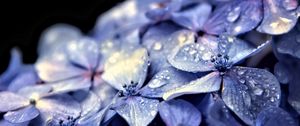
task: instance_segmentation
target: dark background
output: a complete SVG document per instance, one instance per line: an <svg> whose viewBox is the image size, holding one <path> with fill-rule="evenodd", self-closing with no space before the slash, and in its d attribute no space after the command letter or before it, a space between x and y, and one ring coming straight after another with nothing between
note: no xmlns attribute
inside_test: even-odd
<svg viewBox="0 0 300 126"><path fill-rule="evenodd" d="M22 51L23 57L23 61L26 63L34 63L37 57L37 52L36 54L38 40L43 30L52 25L58 23L65 23L70 24L77 27L81 29L83 33L87 33L92 29L95 24L97 17L102 13L108 10L123 0L104 0L82 1L62 1L45 0L41 1L32 2L24 1L12 1L4 3L0 3L0 28L1 32L0 37L0 74L7 68L9 62L10 56L10 50L14 47L18 47Z"/></svg>

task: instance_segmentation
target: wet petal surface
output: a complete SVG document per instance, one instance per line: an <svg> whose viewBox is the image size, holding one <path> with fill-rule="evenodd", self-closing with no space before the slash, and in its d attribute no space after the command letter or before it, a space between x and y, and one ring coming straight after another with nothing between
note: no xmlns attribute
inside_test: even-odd
<svg viewBox="0 0 300 126"><path fill-rule="evenodd" d="M28 106L27 106L23 108L16 110L7 112L4 116L4 119L12 123L20 123L25 122L31 120L35 118L39 115L39 111L34 107L36 106L30 105Z"/></svg>
<svg viewBox="0 0 300 126"><path fill-rule="evenodd" d="M259 112L265 108L272 106L278 106L279 104L281 94L280 87L279 83L275 77L275 76L266 70L254 68L242 67L234 67L226 74L228 75L224 77L223 81L222 98L227 106L240 118L247 124L253 124Z"/></svg>

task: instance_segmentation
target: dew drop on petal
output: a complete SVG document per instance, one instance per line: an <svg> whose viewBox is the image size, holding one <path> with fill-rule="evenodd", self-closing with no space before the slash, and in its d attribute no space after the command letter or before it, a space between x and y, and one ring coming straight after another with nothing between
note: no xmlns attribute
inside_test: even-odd
<svg viewBox="0 0 300 126"><path fill-rule="evenodd" d="M239 7L235 7L231 12L228 13L226 20L227 18L227 21L232 22L236 21L238 18L240 14L241 10L240 6L237 6Z"/></svg>

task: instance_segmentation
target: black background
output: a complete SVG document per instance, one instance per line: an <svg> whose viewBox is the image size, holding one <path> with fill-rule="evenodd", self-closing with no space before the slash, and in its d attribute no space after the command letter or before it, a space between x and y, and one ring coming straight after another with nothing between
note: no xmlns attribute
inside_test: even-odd
<svg viewBox="0 0 300 126"><path fill-rule="evenodd" d="M42 1L31 2L25 1L12 1L4 3L0 3L0 28L1 32L0 37L0 74L4 71L8 65L10 57L10 50L14 47L18 47L22 51L23 55L23 61L26 63L34 63L37 57L37 52L36 54L38 40L43 30L52 25L58 23L65 23L70 24L79 28L85 33L89 32L94 26L97 18L100 14L108 10L123 0L105 0L83 1L62 1L44 0Z"/></svg>

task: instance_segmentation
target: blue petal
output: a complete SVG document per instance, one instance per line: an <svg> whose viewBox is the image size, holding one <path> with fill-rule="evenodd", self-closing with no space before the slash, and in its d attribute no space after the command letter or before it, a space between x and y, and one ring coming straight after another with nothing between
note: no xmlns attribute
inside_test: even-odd
<svg viewBox="0 0 300 126"><path fill-rule="evenodd" d="M1 120L0 121L0 126L28 126L29 122L17 123L18 124L14 123L10 123L9 121L3 119Z"/></svg>
<svg viewBox="0 0 300 126"><path fill-rule="evenodd" d="M258 53L262 50L269 46L271 43L271 38L269 38L266 42L262 44L257 47L256 48L249 43L247 42L234 37L226 36L227 41L219 43L219 47L222 46L224 46L228 48L228 52L227 54L229 57L229 62L233 63L233 64L237 63L242 60L254 55ZM222 53L223 50L219 48L219 52ZM224 51L226 52L226 48Z"/></svg>
<svg viewBox="0 0 300 126"><path fill-rule="evenodd" d="M149 82L146 86L144 86L140 92L141 95L148 97L161 98L166 91L167 93L167 91L183 85L197 78L198 77L194 75L196 74L180 71L172 67L170 67L168 68L163 69L156 74L154 76Z"/></svg>
<svg viewBox="0 0 300 126"><path fill-rule="evenodd" d="M217 10L215 10L215 11L205 24L204 27L204 31L211 34L221 34L226 32L227 33L231 35L236 35L244 33L249 31L255 28L260 22L262 18L262 4L261 0L235 0L222 5L221 7L217 6Z"/></svg>
<svg viewBox="0 0 300 126"><path fill-rule="evenodd" d="M53 90L50 92L53 94L58 94L65 93L78 90L83 89L87 89L91 87L92 83L90 79L90 78L81 77L78 77L70 79L57 82L51 83L48 84L52 87Z"/></svg>
<svg viewBox="0 0 300 126"><path fill-rule="evenodd" d="M36 73L33 71L27 71L23 73L21 73L9 84L8 89L9 91L16 92L20 89L27 86L32 86L38 83L40 80Z"/></svg>
<svg viewBox="0 0 300 126"><path fill-rule="evenodd" d="M68 43L66 49L69 62L74 63L80 65L89 70L93 70L97 68L95 67L98 67L99 61L101 57L98 44L97 45L96 41L91 38L89 38L85 37Z"/></svg>
<svg viewBox="0 0 300 126"><path fill-rule="evenodd" d="M205 98L203 99L201 103L197 108L199 108L201 112L205 119L205 121L208 125L213 126L239 126L241 125L232 115L229 110L225 105L222 99L218 96L210 94L207 94Z"/></svg>
<svg viewBox="0 0 300 126"><path fill-rule="evenodd" d="M169 52L179 44L181 44L176 41L171 37L175 36L175 35L171 36L172 33L176 34L176 36L177 38L179 33L184 34L185 32L183 31L177 33L174 33L177 29L178 31L178 27L172 24L166 23L162 23L158 25L150 28L144 35L142 39L142 45L144 45L147 49L149 53L150 57L151 65L151 75L157 72L161 69L170 65L167 61L167 56L165 55L169 54ZM187 33L188 35L188 31L186 31L186 35Z"/></svg>
<svg viewBox="0 0 300 126"><path fill-rule="evenodd" d="M42 97L46 96L50 93L52 92L53 88L49 85L35 85L33 86L27 86L18 90L18 94L22 96L29 98L27 99L32 99L37 100Z"/></svg>
<svg viewBox="0 0 300 126"><path fill-rule="evenodd" d="M3 91L4 92L0 92L0 112L4 112L17 109L21 108L25 106L29 105L29 99L26 98L11 92Z"/></svg>
<svg viewBox="0 0 300 126"><path fill-rule="evenodd" d="M45 30L43 32L39 41L39 45L38 50L39 55L42 55L55 48L63 43L70 42L70 41L78 39L80 36L81 38L81 31L77 28L73 26L66 24L56 24L52 26L51 26Z"/></svg>
<svg viewBox="0 0 300 126"><path fill-rule="evenodd" d="M134 97L128 97L125 104L123 104L115 109L117 113L125 119L130 126L140 126L147 125L154 119L156 115L158 110L157 109L159 102L158 100L144 98L142 97L138 97L132 96Z"/></svg>
<svg viewBox="0 0 300 126"><path fill-rule="evenodd" d="M36 102L36 108L40 111L43 118L47 121L51 120L53 121L57 120L61 120L67 122L68 122L72 121L80 116L81 110L80 104L70 96L68 95L62 94L64 95L57 95L43 98L37 101Z"/></svg>
<svg viewBox="0 0 300 126"><path fill-rule="evenodd" d="M172 20L178 24L189 29L193 31L197 31L203 28L203 26L205 22L208 18L212 9L211 5L204 3L202 3L193 8L180 12L178 12L172 13Z"/></svg>
<svg viewBox="0 0 300 126"><path fill-rule="evenodd" d="M110 84L115 88L118 90L123 90L123 85L130 85L133 81L133 84L137 84L137 89L139 89L143 84L145 80L148 66L148 57L147 50L143 48L141 48L134 50L131 54L127 54L123 52L117 52L112 55L108 60L109 60L105 65L105 69L103 74L102 75L103 80L104 80Z"/></svg>
<svg viewBox="0 0 300 126"><path fill-rule="evenodd" d="M78 76L83 75L86 70L81 68L77 67L70 63L66 52L66 47L68 43L64 43L66 44L63 44L51 52L50 51L47 55L43 55L41 58L40 56L38 60L35 64L35 67L37 71L37 73L41 80L48 82L51 82L63 80Z"/></svg>
<svg viewBox="0 0 300 126"><path fill-rule="evenodd" d="M163 99L168 100L168 99L172 99L179 96L186 94L194 94L211 92L218 91L220 88L221 81L221 77L219 74L219 72L213 72L205 76L198 79L192 81L184 85L170 90L163 94Z"/></svg>
<svg viewBox="0 0 300 126"><path fill-rule="evenodd" d="M292 126L298 126L298 121L297 121L287 112L280 108L276 107L270 107L261 111L257 117L255 126L281 126L285 125Z"/></svg>
<svg viewBox="0 0 300 126"><path fill-rule="evenodd" d="M81 107L81 118L87 116L93 115L94 114L99 110L100 110L101 106L101 101L99 97L94 93L90 91L87 91L82 90L75 92L73 95L74 98L80 103Z"/></svg>
<svg viewBox="0 0 300 126"><path fill-rule="evenodd" d="M153 9L148 10L145 14L147 17L148 18L155 21L160 21L165 20L170 18L172 13L177 11L181 8L182 4L182 0L172 0L170 1L165 1L154 3L150 6L153 6Z"/></svg>
<svg viewBox="0 0 300 126"><path fill-rule="evenodd" d="M102 83L97 86L94 86L92 89L92 90L101 100L101 104L102 108L108 105L108 103L109 105L111 101L117 92L114 88L105 82Z"/></svg>
<svg viewBox="0 0 300 126"><path fill-rule="evenodd" d="M161 117L167 126L177 126L181 125L194 126L199 126L201 121L201 115L200 111L196 108L190 103L186 101L180 99L178 100L173 100L161 102L158 109Z"/></svg>
<svg viewBox="0 0 300 126"><path fill-rule="evenodd" d="M280 83L282 83L287 84L290 80L290 76L291 76L289 72L289 70L286 65L280 62L279 62L275 64L274 69L274 73Z"/></svg>
<svg viewBox="0 0 300 126"><path fill-rule="evenodd" d="M288 102L300 115L300 92L299 94L300 84L299 86L300 76L299 72L300 70L300 65L298 61L298 64L288 65L293 67L292 68L290 72L289 70L289 73L294 76L290 76L294 79L290 80L289 85L289 89Z"/></svg>
<svg viewBox="0 0 300 126"><path fill-rule="evenodd" d="M151 6L152 1L146 1L149 4L145 4L145 1L131 0L132 1L126 1L113 8L107 12L103 15L100 16L97 21L94 31L94 37L98 40L102 41L108 38L113 38L120 30L123 31L127 29L134 29L139 28L149 22L149 21L144 14L147 9L148 11L150 4Z"/></svg>
<svg viewBox="0 0 300 126"><path fill-rule="evenodd" d="M22 57L21 52L17 49L15 48L11 50L11 56L9 65L7 69L0 77L0 90L6 90L6 89L13 79L15 79L16 75L17 77L19 73L29 70L31 70L31 67L29 66L23 65L22 61Z"/></svg>
<svg viewBox="0 0 300 126"><path fill-rule="evenodd" d="M222 96L223 100L228 107L240 118L246 123L250 125L253 124L259 112L265 108L272 106L278 106L279 104L281 94L279 82L277 81L276 77L266 70L254 68L240 67L233 67L225 77L224 76L223 83Z"/></svg>
<svg viewBox="0 0 300 126"><path fill-rule="evenodd" d="M262 21L260 25L258 26L257 31L264 33L275 35L286 33L292 29L295 25L299 16L297 10L296 10L298 6L297 1L297 0L284 1L280 0L267 0L269 1L263 0L264 10L264 16Z"/></svg>
<svg viewBox="0 0 300 126"><path fill-rule="evenodd" d="M274 51L277 51L282 54L287 54L297 58L300 59L300 30L297 30L297 28L294 28L293 30L285 34L278 36L275 37L274 44L275 46ZM300 27L300 24L299 25Z"/></svg>
<svg viewBox="0 0 300 126"><path fill-rule="evenodd" d="M30 106L27 106L23 108L16 110L7 112L4 116L4 119L12 123L22 123L28 121L29 121L35 118L39 115L39 111L32 105L28 105Z"/></svg>
<svg viewBox="0 0 300 126"><path fill-rule="evenodd" d="M181 70L191 72L202 72L214 70L214 65L211 61L212 56L217 54L217 45L218 47L217 41L213 40L215 38L211 36L205 36L200 38L199 37L198 43L196 43L186 44L182 46L177 46L171 53L168 57L168 60L171 65Z"/></svg>

